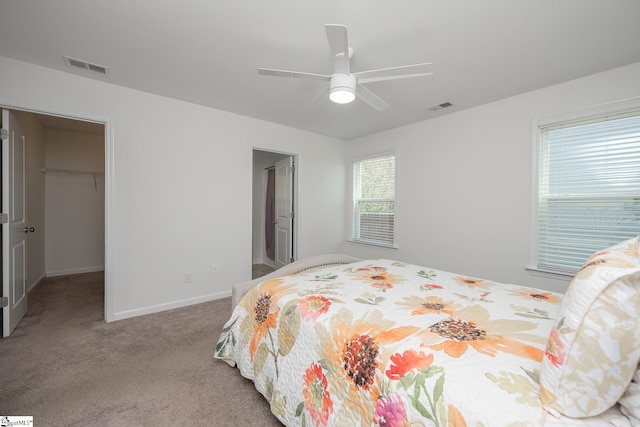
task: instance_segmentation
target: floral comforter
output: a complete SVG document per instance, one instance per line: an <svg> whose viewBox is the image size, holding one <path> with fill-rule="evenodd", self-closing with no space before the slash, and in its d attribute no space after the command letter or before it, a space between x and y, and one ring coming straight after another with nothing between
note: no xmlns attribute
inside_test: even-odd
<svg viewBox="0 0 640 427"><path fill-rule="evenodd" d="M538 376L541 359L546 350L553 357L562 357L554 348L553 338L547 343L561 299L559 294L513 285L507 285L390 260L368 260L264 281L245 295L222 330L214 356L237 366L242 375L250 379L270 403L272 411L286 426L456 426L629 425L616 407L599 417L586 420L558 419L547 414L540 407Z"/></svg>

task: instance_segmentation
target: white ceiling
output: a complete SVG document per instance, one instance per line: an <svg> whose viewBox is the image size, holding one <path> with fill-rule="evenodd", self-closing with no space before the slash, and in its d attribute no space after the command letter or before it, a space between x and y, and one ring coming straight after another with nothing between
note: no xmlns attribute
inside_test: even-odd
<svg viewBox="0 0 640 427"><path fill-rule="evenodd" d="M176 0L1 0L0 5L0 55L149 92L339 138L350 139L423 120L624 65L640 61L640 1L636 0L277 0ZM359 100L347 105L332 104L326 95L303 108L327 84L320 81L259 76L256 69L262 67L331 74L332 65L324 28L327 23L348 25L350 46L355 49L351 72L433 61L435 73L431 76L367 84L368 88L392 106L380 113ZM71 68L62 60L65 55L108 67L107 77ZM433 113L429 107L448 101L455 106Z"/></svg>

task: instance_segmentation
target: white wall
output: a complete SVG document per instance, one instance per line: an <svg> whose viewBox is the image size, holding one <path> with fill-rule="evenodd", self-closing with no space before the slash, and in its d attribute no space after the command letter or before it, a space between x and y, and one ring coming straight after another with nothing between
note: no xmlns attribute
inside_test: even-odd
<svg viewBox="0 0 640 427"><path fill-rule="evenodd" d="M46 186L45 208L46 212L46 230L45 247L47 276L54 276L104 270L104 202L105 198L104 169L105 160L104 135L100 135L56 129L45 129L45 165L48 170L45 180ZM95 172L92 174L56 172L56 170Z"/></svg>
<svg viewBox="0 0 640 427"><path fill-rule="evenodd" d="M349 141L346 150L347 160L355 156L397 147L399 248L395 250L380 249L354 244L346 244L345 250L355 256L393 258L439 269L500 281L564 291L569 280L532 275L525 270L528 258L531 183L533 122L538 118L640 95L640 63L594 75L404 127Z"/></svg>
<svg viewBox="0 0 640 427"><path fill-rule="evenodd" d="M231 284L250 279L251 254L251 175L253 147L299 154L299 257L335 251L341 246L344 233L343 218L345 198L342 141L213 109L108 84L103 82L0 57L0 104L85 118L97 118L107 121L108 149L112 150L113 178L106 219L109 235L107 257L111 290L107 292L108 320L124 318L230 295ZM183 272L192 271L193 283L183 284ZM212 263L218 264L220 274L214 275L211 270Z"/></svg>
<svg viewBox="0 0 640 427"><path fill-rule="evenodd" d="M252 148L298 154L298 257L340 251L363 257L387 257L496 280L562 290L567 283L531 275L524 270L528 255L532 121L543 116L640 95L640 63L416 124L354 140L346 143L311 133L113 85L0 57L0 105L106 121L113 176L107 202L108 251L111 310L106 316L110 321L230 295L231 284L249 279L252 256ZM387 251L343 242L346 236L346 157L398 147L400 249ZM182 284L185 271L193 272L193 284ZM212 263L219 265L219 275L211 274Z"/></svg>

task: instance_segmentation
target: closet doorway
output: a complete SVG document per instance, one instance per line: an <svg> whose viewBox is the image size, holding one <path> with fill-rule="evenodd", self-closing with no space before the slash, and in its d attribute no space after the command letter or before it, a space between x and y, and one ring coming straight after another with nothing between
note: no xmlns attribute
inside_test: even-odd
<svg viewBox="0 0 640 427"><path fill-rule="evenodd" d="M24 205L30 231L27 236L26 242L24 278L27 292L38 285L47 277L62 276L105 271L105 222L106 210L105 203L106 127L104 123L74 119L32 111L7 109L26 129L25 179L28 191ZM3 335L7 336L11 331L3 324ZM107 319L107 306L105 297L105 319ZM5 268L3 255L3 276Z"/></svg>
<svg viewBox="0 0 640 427"><path fill-rule="evenodd" d="M293 154L253 149L252 219L252 278L260 277L295 260L297 248L295 242L297 237L296 228L296 156Z"/></svg>

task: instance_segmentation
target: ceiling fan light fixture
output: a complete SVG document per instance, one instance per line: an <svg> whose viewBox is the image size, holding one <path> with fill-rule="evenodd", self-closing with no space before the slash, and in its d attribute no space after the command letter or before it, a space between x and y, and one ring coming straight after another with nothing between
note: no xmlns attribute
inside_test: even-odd
<svg viewBox="0 0 640 427"><path fill-rule="evenodd" d="M432 63L423 63L371 70L361 71L355 73L351 72L350 60L355 52L348 44L347 26L335 24L326 24L325 29L333 62L333 75L263 68L258 68L258 73L262 75L319 80L324 82L329 81L329 95L330 101L340 104L349 104L357 97L362 101L378 111L384 111L391 106L368 89L364 84L382 81L425 76L433 74ZM308 105L320 96L326 94L326 88L306 104Z"/></svg>
<svg viewBox="0 0 640 427"><path fill-rule="evenodd" d="M357 80L355 76L351 74L334 74L330 80L330 90L329 97L332 102L340 104L346 104L352 102L355 98L355 89L357 84Z"/></svg>
<svg viewBox="0 0 640 427"><path fill-rule="evenodd" d="M329 97L332 102L340 104L346 104L352 102L355 98L355 94L353 89L344 87L346 88L336 88L331 90Z"/></svg>

